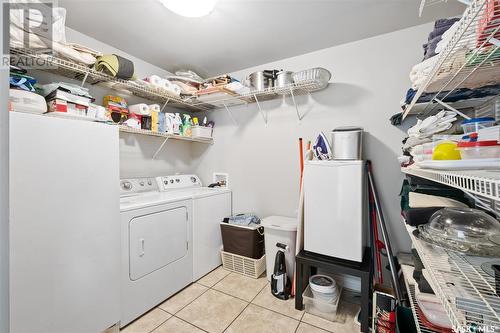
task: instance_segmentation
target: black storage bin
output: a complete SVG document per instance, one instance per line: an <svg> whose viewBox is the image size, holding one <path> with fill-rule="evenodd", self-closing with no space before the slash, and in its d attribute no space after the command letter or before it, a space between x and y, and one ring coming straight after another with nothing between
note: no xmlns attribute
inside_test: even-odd
<svg viewBox="0 0 500 333"><path fill-rule="evenodd" d="M264 241L264 227L260 226L242 226L226 223L228 222L221 222L221 231L224 251L238 255L255 259L261 258L265 254Z"/></svg>

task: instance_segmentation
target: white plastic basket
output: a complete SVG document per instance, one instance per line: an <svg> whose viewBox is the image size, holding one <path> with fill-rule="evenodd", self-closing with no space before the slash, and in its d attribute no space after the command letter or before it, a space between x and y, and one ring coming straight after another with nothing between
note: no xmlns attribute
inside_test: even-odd
<svg viewBox="0 0 500 333"><path fill-rule="evenodd" d="M195 138L212 138L213 127L199 126L192 126L192 137Z"/></svg>
<svg viewBox="0 0 500 333"><path fill-rule="evenodd" d="M266 257L265 253L260 259L255 259L242 256L234 254L227 252L221 251L221 254L223 266L224 269L254 278L259 278L266 269Z"/></svg>

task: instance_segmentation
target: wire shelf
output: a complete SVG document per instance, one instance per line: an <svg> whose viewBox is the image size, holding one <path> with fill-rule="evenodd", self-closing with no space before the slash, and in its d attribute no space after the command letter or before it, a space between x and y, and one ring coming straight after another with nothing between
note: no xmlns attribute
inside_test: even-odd
<svg viewBox="0 0 500 333"><path fill-rule="evenodd" d="M415 290L417 283L412 277L413 273L413 267L406 265L401 266L404 277L405 284L407 289L410 306L412 310L413 315L415 319L415 323L418 333L437 333L437 331L431 329L426 326L422 321L419 314L416 309L418 305L416 299L415 294Z"/></svg>
<svg viewBox="0 0 500 333"><path fill-rule="evenodd" d="M479 170L457 171L445 171L426 169L422 169L413 167L401 169L403 173L413 175L447 185L454 187L459 189L494 201L500 204L500 171L492 170Z"/></svg>
<svg viewBox="0 0 500 333"><path fill-rule="evenodd" d="M466 9L460 21L458 28L443 51L439 54L435 65L418 90L403 115L403 119L409 114L417 113L413 108L418 104L422 104L419 108L418 114L426 115L443 107L435 101L439 100L449 104L456 101L452 94L461 88L474 89L485 86L495 85L499 82L500 72L500 25L498 21L500 17L500 5L498 1L492 0L472 0L470 5ZM429 102L418 103L419 98L425 93L430 93L432 97ZM485 103L484 99L478 102ZM472 103L472 107L477 106Z"/></svg>
<svg viewBox="0 0 500 333"><path fill-rule="evenodd" d="M11 56L20 58L20 63L37 64L36 69L47 71L61 76L92 84L96 84L130 95L134 95L142 98L161 103L168 103L169 106L190 111L207 111L214 110L219 108L254 103L276 99L291 95L293 97L299 95L304 95L319 90L323 89L329 84L316 80L310 80L292 83L283 87L274 87L262 90L252 91L241 94L234 93L228 94L223 94L219 97L210 98L208 101L204 101L194 96L184 98L174 95L163 89L156 89L139 80L134 81L118 79L104 73L97 71L90 67L50 55L40 54L24 49L11 49Z"/></svg>
<svg viewBox="0 0 500 333"><path fill-rule="evenodd" d="M157 137L161 137L167 139L172 139L186 141L202 143L209 144L213 144L214 141L213 138L201 138L189 137L178 135L165 133L155 132L149 130L137 129L131 128L124 125L116 125L119 127L119 131L122 132L134 134L144 135Z"/></svg>
<svg viewBox="0 0 500 333"><path fill-rule="evenodd" d="M413 227L406 225L411 240L431 278L429 282L443 305L456 332L473 332L479 329L488 329L482 332L494 332L500 330L500 299L495 292L495 279L484 266L491 262L500 263L500 259L475 257L468 256L426 243L415 236Z"/></svg>

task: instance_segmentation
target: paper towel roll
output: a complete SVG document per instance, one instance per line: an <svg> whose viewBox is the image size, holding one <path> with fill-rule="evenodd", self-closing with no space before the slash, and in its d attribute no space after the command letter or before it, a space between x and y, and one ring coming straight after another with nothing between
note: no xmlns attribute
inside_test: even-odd
<svg viewBox="0 0 500 333"><path fill-rule="evenodd" d="M148 106L151 113L152 112L158 112L158 114L161 110L161 108L159 104L152 104Z"/></svg>
<svg viewBox="0 0 500 333"><path fill-rule="evenodd" d="M180 95L181 91L180 87L178 85L174 84L167 79L162 79L162 84L164 89L175 94L176 95Z"/></svg>
<svg viewBox="0 0 500 333"><path fill-rule="evenodd" d="M153 86L155 87L162 88L164 87L164 80L160 77L156 75L152 75L146 78L143 80L149 83Z"/></svg>
<svg viewBox="0 0 500 333"><path fill-rule="evenodd" d="M141 103L140 104L136 104L132 105L129 106L129 112L132 113L139 115L146 115L146 116L150 115L150 110L147 104Z"/></svg>

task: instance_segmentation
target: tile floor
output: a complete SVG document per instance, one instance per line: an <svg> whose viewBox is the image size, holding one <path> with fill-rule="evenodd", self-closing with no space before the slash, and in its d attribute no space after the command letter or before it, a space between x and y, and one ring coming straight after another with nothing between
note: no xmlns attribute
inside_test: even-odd
<svg viewBox="0 0 500 333"><path fill-rule="evenodd" d="M187 287L138 319L124 328L121 333L241 333L324 333L328 332L341 333L359 332L359 327L353 319L359 308L357 304L342 300L338 316L338 322L331 322L302 311L294 310L294 300L283 301L276 298L270 293L270 288L265 275L258 279L251 278L227 271L220 267Z"/></svg>

